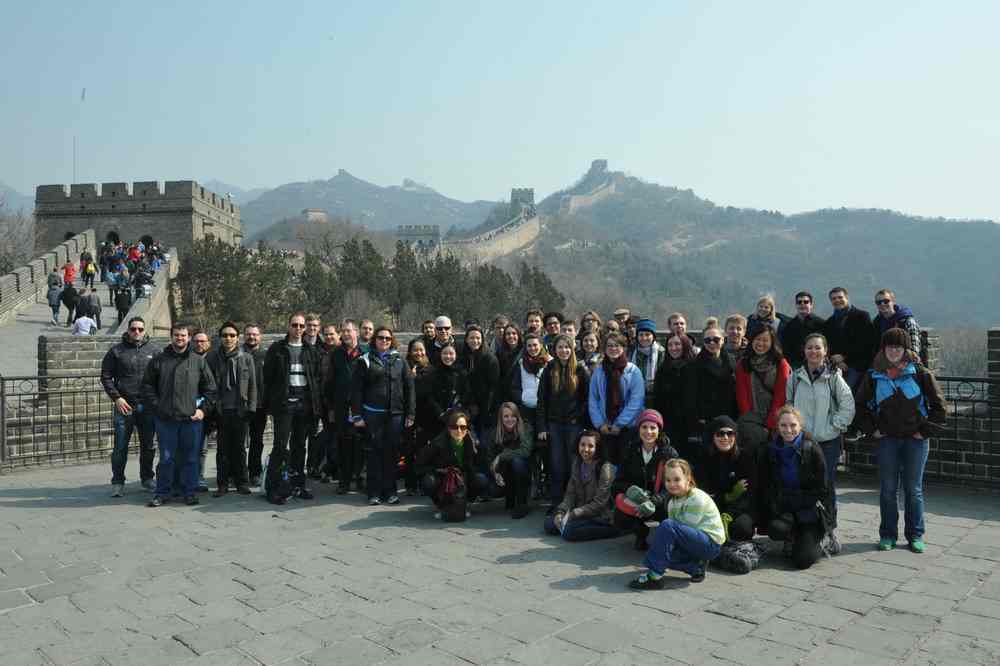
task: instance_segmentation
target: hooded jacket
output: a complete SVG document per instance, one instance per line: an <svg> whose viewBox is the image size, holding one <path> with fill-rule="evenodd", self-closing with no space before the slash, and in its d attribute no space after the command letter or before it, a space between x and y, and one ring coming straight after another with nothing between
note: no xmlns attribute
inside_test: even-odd
<svg viewBox="0 0 1000 666"><path fill-rule="evenodd" d="M800 411L804 419L803 427L817 442L827 442L836 438L847 430L855 416L855 407L854 396L838 368L831 369L829 365L824 365L820 375L814 378L806 365L795 370L786 385L785 400Z"/></svg>
<svg viewBox="0 0 1000 666"><path fill-rule="evenodd" d="M127 332L122 335L122 341L109 349L103 357L101 368L101 383L106 393L113 402L122 396L133 408L139 404L141 396L141 387L147 366L154 357L156 352L149 345L149 337L144 335L138 342L132 342Z"/></svg>
<svg viewBox="0 0 1000 666"><path fill-rule="evenodd" d="M908 363L894 380L889 377L890 364L882 351L877 355L872 367L861 382L855 402L857 413L857 426L870 437L877 429L882 435L899 438L909 438L918 432L926 438L942 432L946 421L946 413L942 391L934 375L916 360L916 353L906 350Z"/></svg>
<svg viewBox="0 0 1000 666"><path fill-rule="evenodd" d="M194 353L191 344L182 352L177 352L172 345L168 346L150 361L146 367L140 391L140 400L161 419L173 421L188 421L198 408L207 416L212 413L217 397L215 380L204 356Z"/></svg>
<svg viewBox="0 0 1000 666"><path fill-rule="evenodd" d="M416 399L413 377L408 364L400 355L397 350L391 349L383 355L374 351L370 351L358 357L354 363L352 379L352 415L355 420L362 419L362 409L385 412L392 416L403 416L414 419Z"/></svg>
<svg viewBox="0 0 1000 666"><path fill-rule="evenodd" d="M893 313L888 319L879 312L872 321L876 341L881 340L881 336L888 330L898 328L907 332L910 338L910 349L920 358L922 346L921 329L909 307L895 304Z"/></svg>

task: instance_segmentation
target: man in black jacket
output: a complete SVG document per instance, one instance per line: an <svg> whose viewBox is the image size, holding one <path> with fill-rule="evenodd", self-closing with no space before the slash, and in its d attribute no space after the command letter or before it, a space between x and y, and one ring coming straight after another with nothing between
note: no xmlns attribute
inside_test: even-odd
<svg viewBox="0 0 1000 666"><path fill-rule="evenodd" d="M154 355L145 331L145 321L140 317L134 317L128 323L128 331L122 335L122 341L110 349L104 356L101 369L101 383L108 396L115 403L114 416L115 443L111 457L113 497L122 497L124 488L128 448L134 429L139 433L139 456L141 486L149 491L154 489L154 475L153 464L155 453L153 413L140 401L140 389L146 368Z"/></svg>
<svg viewBox="0 0 1000 666"><path fill-rule="evenodd" d="M247 415L255 413L257 401L256 374L252 355L240 349L238 342L238 329L235 323L227 321L218 330L220 346L207 354L206 359L215 379L218 391L217 418L218 431L216 455L217 487L216 496L224 496L228 491L230 485L234 485L240 494L251 494L248 483L246 454L244 448L247 426Z"/></svg>
<svg viewBox="0 0 1000 666"><path fill-rule="evenodd" d="M835 287L829 291L829 298L835 312L826 320L823 331L828 343L831 363L841 368L851 389L855 391L861 378L870 366L875 353L877 344L870 314L866 311L851 305L847 289L841 287Z"/></svg>
<svg viewBox="0 0 1000 666"><path fill-rule="evenodd" d="M347 494L354 479L357 490L361 489L360 473L362 464L360 435L351 423L351 397L354 362L362 353L359 345L357 324L352 320L346 319L341 323L340 346L331 351L328 358L329 365L324 386L324 394L335 439L328 452L328 457L336 459L339 479L338 494Z"/></svg>
<svg viewBox="0 0 1000 666"><path fill-rule="evenodd" d="M256 411L247 415L249 436L248 457L248 466L249 484L256 487L260 485L262 471L263 435L267 422L266 396L264 394L263 372L266 353L261 344L261 334L260 327L256 324L247 324L244 329L244 339L243 350L252 356L254 362L255 378L258 394Z"/></svg>
<svg viewBox="0 0 1000 666"><path fill-rule="evenodd" d="M804 343L807 336L815 332L822 332L825 322L822 318L813 314L814 301L812 295L806 291L799 291L795 297L797 316L786 322L781 332L780 337L784 354L793 370L804 365Z"/></svg>
<svg viewBox="0 0 1000 666"><path fill-rule="evenodd" d="M319 357L314 346L303 343L306 320L305 313L297 312L290 317L286 336L269 347L264 362L264 383L268 408L274 421L274 440L267 471L266 487L277 487L282 467L287 460L289 477L294 495L304 499L313 499L313 494L306 488L305 463L305 440L311 424L322 408L322 387L320 383ZM282 505L286 498L279 496L269 496L268 501Z"/></svg>
<svg viewBox="0 0 1000 666"><path fill-rule="evenodd" d="M171 328L171 344L149 362L146 368L140 392L143 405L154 414L160 457L156 477L157 481L156 494L147 506L158 507L170 499L175 465L179 465L181 490L187 505L199 504L196 494L198 471L198 427L215 405L217 395L215 382L204 356L192 353L188 324L176 323Z"/></svg>

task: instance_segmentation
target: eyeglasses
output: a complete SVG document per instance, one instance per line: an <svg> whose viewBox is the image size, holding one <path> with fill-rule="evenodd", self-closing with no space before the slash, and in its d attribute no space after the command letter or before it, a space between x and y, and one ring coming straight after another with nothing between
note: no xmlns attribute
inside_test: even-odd
<svg viewBox="0 0 1000 666"><path fill-rule="evenodd" d="M238 337L237 334L233 333L223 333L219 336L222 338L234 338Z"/></svg>
<svg viewBox="0 0 1000 666"><path fill-rule="evenodd" d="M449 430L460 431L465 431L469 430L467 425L458 424L449 427Z"/></svg>
<svg viewBox="0 0 1000 666"><path fill-rule="evenodd" d="M136 332L144 332L144 328L138 327L136 327L132 326L134 327L129 327L129 331Z"/></svg>
<svg viewBox="0 0 1000 666"><path fill-rule="evenodd" d="M736 434L734 430L730 430L720 430L715 432L715 436L722 438L728 438L735 437Z"/></svg>
<svg viewBox="0 0 1000 666"><path fill-rule="evenodd" d="M876 305L887 305L892 301L889 299L876 299L875 302Z"/></svg>
<svg viewBox="0 0 1000 666"><path fill-rule="evenodd" d="M393 338L390 336L376 336L376 340L381 341L387 341L391 342Z"/></svg>
<svg viewBox="0 0 1000 666"><path fill-rule="evenodd" d="M446 331L451 330L451 326L436 326L435 329L439 331Z"/></svg>
<svg viewBox="0 0 1000 666"><path fill-rule="evenodd" d="M722 339L721 337L705 337L703 341L707 344L716 344L721 343Z"/></svg>
<svg viewBox="0 0 1000 666"><path fill-rule="evenodd" d="M291 323L289 326L292 328L305 328L305 324L297 323Z"/></svg>
<svg viewBox="0 0 1000 666"><path fill-rule="evenodd" d="M806 299L798 299L797 301L796 299L796 304L810 304L812 300Z"/></svg>

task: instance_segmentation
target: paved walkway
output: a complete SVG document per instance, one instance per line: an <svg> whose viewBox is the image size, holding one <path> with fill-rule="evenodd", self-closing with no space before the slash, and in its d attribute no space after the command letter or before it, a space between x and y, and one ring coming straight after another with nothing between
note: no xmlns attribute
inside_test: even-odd
<svg viewBox="0 0 1000 666"><path fill-rule="evenodd" d="M0 327L0 335L3 339L3 343L0 347L0 375L10 376L37 375L37 361L38 339L40 335L53 336L64 335L69 336L71 329L64 326L67 314L65 307L60 310L60 326L53 326L51 322L51 310L43 292L38 301L26 306L16 314L15 319ZM109 305L109 294L106 284L95 282L97 288L102 300L102 334L107 334L117 326L117 314L113 305ZM83 282L78 279L74 285L79 291Z"/></svg>
<svg viewBox="0 0 1000 666"><path fill-rule="evenodd" d="M130 482L124 500L109 499L107 465L34 470L0 478L0 664L409 664L795 664L1000 664L1000 521L997 496L929 487L928 550L922 557L901 549L881 554L872 547L877 519L877 493L863 482L847 482L841 490L843 554L804 572L792 571L775 556L747 577L710 572L705 583L691 584L679 575L665 591L638 593L625 589L639 559L628 538L585 544L566 544L540 533L541 511L517 522L504 515L501 501L475 506L471 521L453 526L435 522L425 499L408 498L398 507L369 508L360 495L334 496L329 486L316 485L317 500L273 507L254 497L205 498L200 507L143 508L147 495Z"/></svg>

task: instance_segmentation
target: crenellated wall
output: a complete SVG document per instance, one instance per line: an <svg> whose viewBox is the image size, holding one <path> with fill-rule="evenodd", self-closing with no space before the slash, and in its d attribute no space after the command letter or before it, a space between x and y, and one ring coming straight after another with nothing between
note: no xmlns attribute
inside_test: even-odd
<svg viewBox="0 0 1000 666"><path fill-rule="evenodd" d="M112 235L125 240L132 240L149 235L166 246L189 247L192 241L211 235L231 243L242 242L241 210L229 198L206 189L194 180L181 181L168 181L162 185L157 181L115 182L99 184L43 185L36 188L36 248L49 247L61 241L68 234L74 234L85 229L93 229L98 244Z"/></svg>

